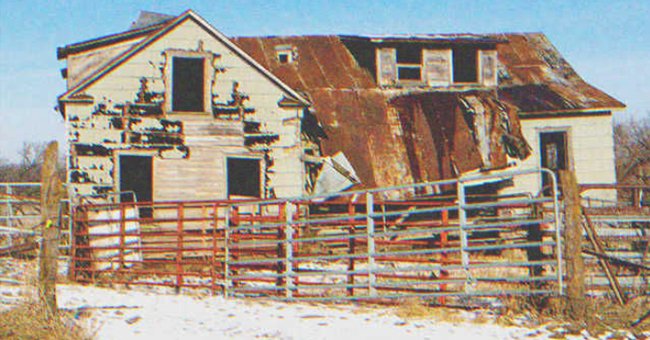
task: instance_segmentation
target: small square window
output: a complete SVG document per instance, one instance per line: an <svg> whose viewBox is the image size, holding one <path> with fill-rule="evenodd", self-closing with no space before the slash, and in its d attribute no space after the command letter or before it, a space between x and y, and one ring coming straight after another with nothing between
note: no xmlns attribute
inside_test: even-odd
<svg viewBox="0 0 650 340"><path fill-rule="evenodd" d="M289 53L278 53L278 60L281 64L285 64L289 63L290 56Z"/></svg>

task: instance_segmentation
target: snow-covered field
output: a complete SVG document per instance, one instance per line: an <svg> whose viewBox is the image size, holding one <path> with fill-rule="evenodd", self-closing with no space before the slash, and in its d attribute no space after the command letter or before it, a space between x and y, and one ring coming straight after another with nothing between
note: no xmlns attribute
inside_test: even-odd
<svg viewBox="0 0 650 340"><path fill-rule="evenodd" d="M534 339L546 339L562 334L560 325L539 325L530 329L522 326L531 323L523 315L516 319L520 327L509 327L497 322L497 314L485 310L471 311L438 308L428 310L414 304L415 311L420 307L419 317L400 317L408 314L408 307L377 306L379 305L287 303L268 300L232 298L226 299L220 296L212 296L196 291L190 291L184 294L175 294L171 288L136 287L131 289L123 288L104 288L71 284L58 284L57 289L58 307L74 314L76 323L84 328L97 339L334 339ZM0 258L0 311L16 306L24 299L34 295L35 262ZM615 338L633 338L630 333L613 332L603 338L609 338L617 333ZM576 339L590 338L587 330L582 333L565 337Z"/></svg>
<svg viewBox="0 0 650 340"><path fill-rule="evenodd" d="M77 310L80 322L100 339L374 339L448 339L452 338L477 339L547 338L551 333L544 329L537 330L501 326L492 322L482 323L471 320L477 317L475 313L458 312L457 318L464 321L452 323L431 318L413 319L403 319L395 315L396 308L362 307L348 304L339 306L236 299L225 299L219 296L177 295L158 291L120 290L74 285L60 285L57 290L60 308Z"/></svg>

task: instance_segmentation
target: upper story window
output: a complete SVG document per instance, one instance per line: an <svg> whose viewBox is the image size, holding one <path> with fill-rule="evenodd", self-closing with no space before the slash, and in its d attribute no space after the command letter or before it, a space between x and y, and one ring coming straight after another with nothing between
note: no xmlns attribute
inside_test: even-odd
<svg viewBox="0 0 650 340"><path fill-rule="evenodd" d="M276 56L277 59L279 63L284 64L288 64L294 62L297 57L297 51L295 47L291 45L277 45L279 46L275 46Z"/></svg>
<svg viewBox="0 0 650 340"><path fill-rule="evenodd" d="M453 83L478 83L478 69L477 58L478 50L474 47L456 47L452 49L453 71Z"/></svg>
<svg viewBox="0 0 650 340"><path fill-rule="evenodd" d="M187 57L172 57L172 111L179 112L205 112L205 74L204 70L205 66L205 58Z"/></svg>
<svg viewBox="0 0 650 340"><path fill-rule="evenodd" d="M165 59L163 75L164 74L165 97L164 112L169 113L208 113L212 111L212 92L213 80L218 69L215 65L215 61L221 56L201 49L193 50L167 49L163 53Z"/></svg>
<svg viewBox="0 0 650 340"><path fill-rule="evenodd" d="M377 76L378 83L382 86L404 85L409 86L431 86L439 87L444 86L465 85L497 86L497 59L496 50L482 50L475 46L459 46L451 48L433 46L429 47L421 45L404 43L395 47L381 47L376 50Z"/></svg>
<svg viewBox="0 0 650 340"><path fill-rule="evenodd" d="M398 81L422 81L422 50L420 46L407 45L396 48L397 74Z"/></svg>

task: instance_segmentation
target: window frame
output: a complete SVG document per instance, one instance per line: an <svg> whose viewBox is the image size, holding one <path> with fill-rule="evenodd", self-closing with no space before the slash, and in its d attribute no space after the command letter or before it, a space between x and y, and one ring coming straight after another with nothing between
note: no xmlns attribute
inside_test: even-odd
<svg viewBox="0 0 650 340"><path fill-rule="evenodd" d="M479 51L482 50L478 47L470 46L453 46L451 49L452 58L451 56L451 85L463 85L467 84L472 85L481 83L481 74L480 55ZM456 55L456 51L463 49L474 49L475 81L456 81L456 62L457 60Z"/></svg>
<svg viewBox="0 0 650 340"><path fill-rule="evenodd" d="M264 198L265 194L263 185L264 171L265 173L264 165L261 157L252 155L244 155L233 154L224 156L225 189L226 197L229 199L236 198L234 199L241 198L247 199L250 198ZM231 193L229 182L230 184L229 166L228 164L230 159L234 159L254 161L258 162L259 168L259 176L258 181L259 187L258 189L259 195L257 196L244 195L236 193Z"/></svg>
<svg viewBox="0 0 650 340"><path fill-rule="evenodd" d="M201 51L193 51L169 49L162 53L166 59L164 70L165 70L165 100L164 113L181 114L211 114L212 110L211 89L214 68L213 66L214 56L212 53ZM203 59L203 111L177 111L173 110L173 70L174 58L188 58Z"/></svg>

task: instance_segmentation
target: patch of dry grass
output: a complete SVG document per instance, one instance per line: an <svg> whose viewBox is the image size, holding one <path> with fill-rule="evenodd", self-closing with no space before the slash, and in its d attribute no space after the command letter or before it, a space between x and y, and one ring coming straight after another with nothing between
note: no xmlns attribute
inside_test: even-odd
<svg viewBox="0 0 650 340"><path fill-rule="evenodd" d="M395 314L402 319L433 319L437 321L442 321L452 323L457 323L467 321L458 311L450 308L428 306L424 301L418 298L412 298L400 301L395 311Z"/></svg>
<svg viewBox="0 0 650 340"><path fill-rule="evenodd" d="M519 318L523 315L528 315L529 321L534 324L555 324L548 329L554 332L554 328L562 329L565 334L577 334L582 330L586 330L593 336L623 330L638 334L650 331L650 320L646 320L635 327L630 326L650 309L650 297L639 297L630 301L626 305L622 306L605 297L587 298L586 303L586 314L584 320L574 320L569 316L565 298L541 298L533 299L525 297L511 297L504 300L504 307L496 322L503 325L516 325Z"/></svg>
<svg viewBox="0 0 650 340"><path fill-rule="evenodd" d="M45 308L41 304L33 302L26 302L21 305L6 311L0 312L0 339L68 339L72 340L89 339L93 337L75 324L73 316L70 313L60 312L58 316L48 319Z"/></svg>

